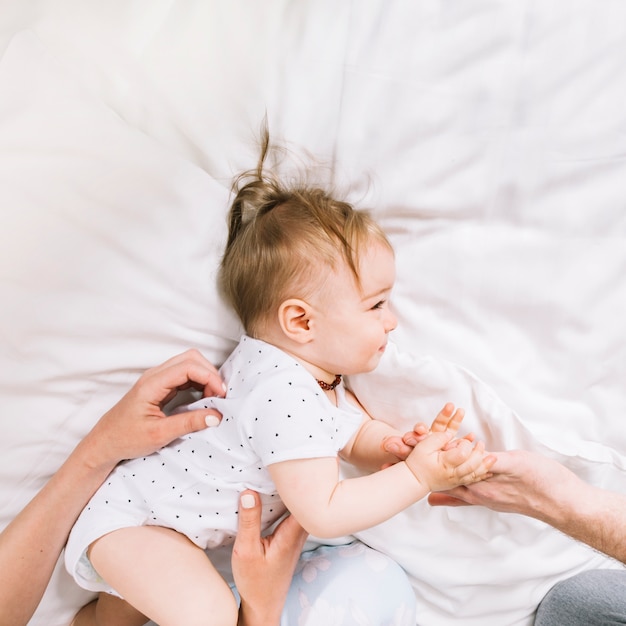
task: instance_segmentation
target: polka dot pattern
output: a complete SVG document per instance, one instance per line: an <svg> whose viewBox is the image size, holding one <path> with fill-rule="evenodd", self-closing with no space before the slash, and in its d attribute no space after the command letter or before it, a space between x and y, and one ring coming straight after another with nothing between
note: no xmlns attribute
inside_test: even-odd
<svg viewBox="0 0 626 626"><path fill-rule="evenodd" d="M98 537L116 528L149 524L174 528L202 548L210 548L232 542L237 528L238 494L249 487L260 493L263 505L263 523L267 527L282 515L285 509L270 478L266 465L293 459L335 456L359 427L363 415L346 401L343 386L337 388L338 407L331 403L311 375L295 360L270 344L244 336L220 371L228 387L226 398L205 398L185 408L217 408L223 415L220 426L191 434L177 440L153 455L125 462L118 466L81 514L68 543L69 562L77 563L87 546Z"/></svg>

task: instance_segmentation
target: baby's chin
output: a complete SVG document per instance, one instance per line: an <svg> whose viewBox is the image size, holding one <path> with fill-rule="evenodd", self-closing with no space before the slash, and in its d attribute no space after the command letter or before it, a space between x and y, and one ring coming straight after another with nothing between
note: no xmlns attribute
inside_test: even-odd
<svg viewBox="0 0 626 626"><path fill-rule="evenodd" d="M357 371L352 372L346 375L355 374L363 374L372 372L376 369L381 359L383 353L382 352L371 359L370 361Z"/></svg>

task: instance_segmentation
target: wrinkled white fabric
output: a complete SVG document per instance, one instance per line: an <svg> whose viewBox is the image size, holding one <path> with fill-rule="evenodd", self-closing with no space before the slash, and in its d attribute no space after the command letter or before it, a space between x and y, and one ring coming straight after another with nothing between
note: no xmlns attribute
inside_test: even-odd
<svg viewBox="0 0 626 626"><path fill-rule="evenodd" d="M215 289L215 275L226 233L225 218L232 176L256 164L255 136L265 114L272 134L297 154L282 165L288 171L309 152L321 164L314 173L359 206L372 208L396 248L398 279L391 303L400 321L393 338L400 351L399 366L455 392L435 397L420 417L428 421L442 397L467 406L472 427L497 421L493 436L508 447L532 446L563 459L592 481L620 490L626 435L624 311L626 307L626 214L624 207L626 99L626 4L620 0L523 1L304 0L300 1L136 0L131 3L105 3L94 0L45 0L35 3L3 2L0 14L0 389L0 525L5 525L40 488L93 423L124 393L143 370L193 346L220 365L242 332ZM520 523L474 510L412 513L395 520L393 542L379 536L387 550L406 562L437 626L454 614L457 624L514 624L554 575L532 559L501 555L524 540L557 554L549 567L561 572L579 562L579 548L527 521ZM58 570L31 625L64 626L88 597ZM436 569L429 556L440 528L448 546L452 530L480 536ZM421 579L422 555L417 543L408 551L394 538L417 535L425 546L430 579ZM538 581L530 597L522 584L518 594L498 582L516 575ZM474 397L475 384L460 371L471 371L496 391L500 404L489 393ZM372 381L370 397L392 397L387 380L383 388ZM441 362L461 364L466 370L445 367L435 376ZM426 519L427 530L414 531Z"/></svg>
<svg viewBox="0 0 626 626"><path fill-rule="evenodd" d="M418 598L418 624L444 626L460 623L475 626L510 624L532 625L535 608L548 590L558 581L585 570L596 568L622 568L621 564L605 557L538 521L519 515L497 513L477 507L432 507L423 501L385 523L357 534L359 539L394 558L408 573ZM582 442L575 448L556 431L542 430L538 435L482 381L460 366L432 357L419 357L399 351L391 342L381 362L374 374L351 377L349 383L365 407L371 414L392 424L405 432L420 420L429 424L446 402L451 401L467 410L460 433L474 432L492 450L515 449L519 448L537 451L557 459L593 483L626 492L626 456L610 446L591 447Z"/></svg>

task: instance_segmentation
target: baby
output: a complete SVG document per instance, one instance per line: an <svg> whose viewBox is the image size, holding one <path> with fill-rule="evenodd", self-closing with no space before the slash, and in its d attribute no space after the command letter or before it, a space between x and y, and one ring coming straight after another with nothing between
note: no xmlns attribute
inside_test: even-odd
<svg viewBox="0 0 626 626"><path fill-rule="evenodd" d="M371 371L377 366L397 321L388 304L395 278L394 253L385 235L369 214L335 199L323 190L304 185L286 186L264 167L270 143L266 132L258 167L238 178L229 218L229 235L219 274L222 291L240 318L246 333L220 371L227 385L226 398L206 398L193 405L219 409L223 417L219 427L187 435L151 456L121 463L94 496L74 526L66 550L66 566L81 587L101 592L95 609L99 626L143 625L146 616L163 626L236 625L238 617L234 596L203 551L232 541L237 529L238 494L250 488L262 495L264 525L269 526L288 510L308 532L319 537L339 537L380 523L431 493L487 478L493 461L470 437L453 440L464 414L448 403L434 421L430 432L422 425L415 426L416 447L405 450L403 462L383 451L384 438L402 435L383 422L373 420L343 383L342 376ZM338 456L372 473L353 479L339 479ZM92 618L79 615L74 624L97 624Z"/></svg>

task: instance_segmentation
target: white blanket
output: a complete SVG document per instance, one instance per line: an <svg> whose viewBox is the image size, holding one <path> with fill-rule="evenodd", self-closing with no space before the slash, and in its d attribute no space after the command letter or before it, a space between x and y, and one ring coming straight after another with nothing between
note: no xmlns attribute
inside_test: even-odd
<svg viewBox="0 0 626 626"><path fill-rule="evenodd" d="M540 522L523 516L497 513L474 507L446 508L431 507L424 500L385 523L358 534L360 539L394 557L409 574L418 598L418 621L420 625L445 626L459 623L469 626L531 625L534 611L545 594L557 581L589 568L622 568L621 564L604 557ZM399 351L391 344L376 373L350 378L350 384L371 414L405 431L417 421L429 420L449 399L468 410L460 432L474 432L492 450L520 448L537 451L559 460L593 483L626 491L626 457L609 446L578 445L575 450L564 442L560 432L543 430L539 436L499 399L492 389L462 367L431 357L416 357Z"/></svg>
<svg viewBox="0 0 626 626"><path fill-rule="evenodd" d="M241 332L217 294L213 280L224 237L231 176L255 164L254 137L266 113L273 137L329 166L317 172L359 206L372 208L397 249L398 280L392 303L401 322L393 337L399 352L387 354L379 372L353 382L376 414L412 425L416 414L427 422L447 399L468 409L468 423L495 447L529 447L559 458L592 482L622 491L626 429L624 313L626 309L626 159L626 4L620 0L531 1L467 0L267 0L141 0L107 3L96 0L46 0L0 3L0 395L0 525L6 524L45 482L98 417L123 394L143 370L193 345L219 365ZM606 561L534 521L474 509L432 510L424 503L362 537L397 558L410 574L421 602L420 624L526 625L538 600L555 579ZM31 625L64 626L87 596L58 571Z"/></svg>

